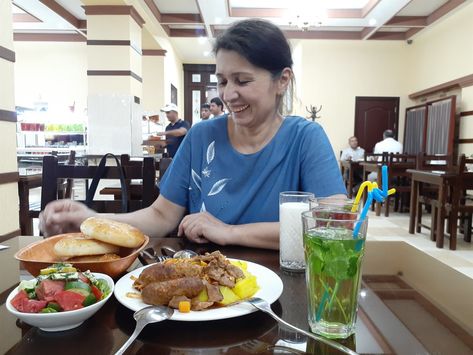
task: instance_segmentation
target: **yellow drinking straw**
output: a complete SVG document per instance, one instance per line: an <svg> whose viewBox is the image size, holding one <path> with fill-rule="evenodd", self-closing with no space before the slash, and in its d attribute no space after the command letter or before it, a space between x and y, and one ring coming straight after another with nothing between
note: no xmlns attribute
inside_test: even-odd
<svg viewBox="0 0 473 355"><path fill-rule="evenodd" d="M359 189L355 198L355 200L352 207L351 212L356 212L359 203L362 195L363 195L364 189L367 188L369 192L370 191L374 190L373 189L378 187L377 183L376 182L364 181L361 185ZM395 188L392 188L388 190L388 195L392 195L396 192Z"/></svg>

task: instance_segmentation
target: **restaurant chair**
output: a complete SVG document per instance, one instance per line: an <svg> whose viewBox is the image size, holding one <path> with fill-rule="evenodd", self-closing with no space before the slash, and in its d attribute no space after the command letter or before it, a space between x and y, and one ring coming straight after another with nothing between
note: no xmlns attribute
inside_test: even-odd
<svg viewBox="0 0 473 355"><path fill-rule="evenodd" d="M130 162L130 159L122 156L121 161L125 163L121 168L114 166L107 166L101 179L107 179L118 180L123 171L126 180L137 179L142 179L142 191L141 196L137 197L129 196L128 205L128 211L133 211L150 206L157 197L156 180L156 174L154 158L150 157L143 158L141 162ZM98 168L97 166L60 165L56 156L45 156L43 160L43 175L41 199L41 210L43 210L48 203L59 198L57 183L58 179L93 179ZM98 212L105 213L118 213L122 212L121 199L109 200L102 200L94 198L90 207Z"/></svg>
<svg viewBox="0 0 473 355"><path fill-rule="evenodd" d="M450 249L456 249L456 238L458 226L460 222L460 231L463 232L465 242L471 242L471 233L473 209L473 202L467 195L467 190L473 190L473 171L469 171L467 167L473 165L473 159L462 155L459 160L458 169L458 173L459 173L454 195L452 199L446 203L445 209L449 217L450 241Z"/></svg>
<svg viewBox="0 0 473 355"><path fill-rule="evenodd" d="M407 169L414 169L416 165L417 156L415 155L396 153L390 153L388 157L387 166L388 166L389 178L388 186L396 189L396 193L392 197L394 200L394 211L402 212L405 206L409 207L411 184L410 174L407 173ZM385 202L386 216L389 214L389 205L391 197L388 197Z"/></svg>
<svg viewBox="0 0 473 355"><path fill-rule="evenodd" d="M72 179L61 179L57 181L57 186L58 194L59 198L71 198L73 182ZM31 226L30 230L32 231L32 222L34 218L38 218L41 210L41 204L40 200L29 204L29 208L27 212L28 216L27 218L28 222L27 223ZM76 154L75 150L71 150L67 160L67 164L72 165L76 164L75 163ZM57 152L53 150L52 154L57 157ZM22 235L30 234L25 231L22 231ZM20 211L21 214L25 212Z"/></svg>
<svg viewBox="0 0 473 355"><path fill-rule="evenodd" d="M417 214L416 229L417 233L420 233L422 227L430 229L431 237L432 242L436 240L435 226L437 225L437 209L445 206L438 206L437 199L438 191L438 187L424 183L420 185L418 193L417 204L416 208ZM434 155L429 155L422 152L417 155L416 164L416 170L435 171L452 171L454 168L452 155L442 155L438 154ZM431 213L431 224L429 225L422 223L422 207L425 206L426 211ZM450 198L447 195L447 200Z"/></svg>

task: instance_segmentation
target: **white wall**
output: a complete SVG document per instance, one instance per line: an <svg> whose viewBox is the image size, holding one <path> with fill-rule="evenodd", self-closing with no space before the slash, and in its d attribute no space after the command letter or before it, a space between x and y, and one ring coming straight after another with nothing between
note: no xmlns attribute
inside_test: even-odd
<svg viewBox="0 0 473 355"><path fill-rule="evenodd" d="M15 72L15 105L30 106L36 101L47 101L52 105L69 106L76 102L76 112L83 112L87 104L87 58L85 42L14 42L16 55Z"/></svg>
<svg viewBox="0 0 473 355"><path fill-rule="evenodd" d="M376 41L324 41L302 40L293 43L294 67L296 78L297 95L300 101L295 113L305 117L309 115L304 107L312 105L324 106L319 114L321 118L318 122L323 126L332 144L334 151L338 152L346 146L348 138L354 134L355 96L395 96L400 97L399 135L402 142L403 130L403 114L406 104L406 94L408 90L406 81L405 72L407 46L404 42Z"/></svg>

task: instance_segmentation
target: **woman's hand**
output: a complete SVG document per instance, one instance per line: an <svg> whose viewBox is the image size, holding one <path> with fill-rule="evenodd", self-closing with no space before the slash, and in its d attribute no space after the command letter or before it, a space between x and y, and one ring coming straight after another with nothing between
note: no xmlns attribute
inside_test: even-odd
<svg viewBox="0 0 473 355"><path fill-rule="evenodd" d="M230 243L230 234L232 226L222 222L207 212L201 212L199 213L191 214L184 217L181 222L178 229L178 235L180 236L184 235L191 241L197 243L207 243L210 241L220 245L225 245Z"/></svg>
<svg viewBox="0 0 473 355"><path fill-rule="evenodd" d="M88 208L84 204L68 199L59 199L61 200L51 201L39 215L39 228L46 237L59 234L71 232L78 232L80 229L80 225L84 220L97 214L96 212Z"/></svg>

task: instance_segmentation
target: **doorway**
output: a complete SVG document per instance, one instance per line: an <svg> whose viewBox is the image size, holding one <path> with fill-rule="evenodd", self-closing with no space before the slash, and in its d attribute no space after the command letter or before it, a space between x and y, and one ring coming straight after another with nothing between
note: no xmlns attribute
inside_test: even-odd
<svg viewBox="0 0 473 355"><path fill-rule="evenodd" d="M215 75L215 65L207 64L183 64L184 72L184 119L192 125L200 121L200 115L201 105L210 101L210 99L217 95L217 81Z"/></svg>
<svg viewBox="0 0 473 355"><path fill-rule="evenodd" d="M367 153L372 153L376 143L382 140L383 132L387 129L393 130L395 139L398 139L399 99L399 97L356 97L355 112L355 135L358 139L360 147L364 148Z"/></svg>

